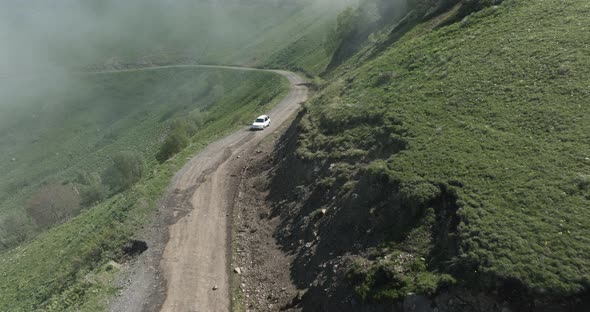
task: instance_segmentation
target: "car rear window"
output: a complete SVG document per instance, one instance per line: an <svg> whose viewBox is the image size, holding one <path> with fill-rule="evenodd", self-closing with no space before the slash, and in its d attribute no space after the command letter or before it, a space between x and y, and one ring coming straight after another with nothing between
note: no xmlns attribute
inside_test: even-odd
<svg viewBox="0 0 590 312"><path fill-rule="evenodd" d="M255 122L264 122L264 119L259 118L258 120L257 118Z"/></svg>

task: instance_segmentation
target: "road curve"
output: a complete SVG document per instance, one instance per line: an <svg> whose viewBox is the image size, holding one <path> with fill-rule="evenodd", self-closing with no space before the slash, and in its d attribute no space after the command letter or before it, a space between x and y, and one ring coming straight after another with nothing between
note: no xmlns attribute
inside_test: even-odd
<svg viewBox="0 0 590 312"><path fill-rule="evenodd" d="M179 193L194 189L192 196L187 197L193 210L169 228L169 240L164 250L161 266L166 283L166 298L160 311L230 311L229 244L230 238L228 217L233 204L236 178L231 176L235 169L243 161L237 156L248 154L255 145L290 117L307 97L307 89L299 84L305 81L294 73L274 70L274 72L282 75L289 79L291 87L289 94L269 113L272 120L271 126L264 131L252 132L242 129L227 137L210 145L188 162L174 178L171 187Z"/></svg>
<svg viewBox="0 0 590 312"><path fill-rule="evenodd" d="M123 70L101 71L95 73L113 73L174 68L217 68L239 70L258 70L274 72L287 78L290 83L290 92L268 113L273 121L270 127L262 131L253 132L243 128L228 136L211 144L191 159L173 178L163 201L163 213L173 213L175 222L168 227L168 239L160 252L159 265L151 260L150 269L138 268L132 274L128 287L111 307L111 311L153 311L160 307L160 311L230 311L230 299L230 217L235 193L239 181L236 174L240 172L244 164L244 155L251 153L257 144L276 129L298 110L300 103L306 101L308 91L302 78L294 73L286 71L224 66L196 65L171 65ZM150 282L137 282L132 279L147 280L154 280L154 276L164 283L164 289L157 297L151 289L158 287Z"/></svg>

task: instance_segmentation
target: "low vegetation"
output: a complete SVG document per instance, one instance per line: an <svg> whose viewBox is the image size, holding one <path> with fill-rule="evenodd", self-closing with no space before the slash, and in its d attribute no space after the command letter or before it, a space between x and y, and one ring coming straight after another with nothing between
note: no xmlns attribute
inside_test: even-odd
<svg viewBox="0 0 590 312"><path fill-rule="evenodd" d="M122 151L124 152L119 152L113 156L111 164L106 169L102 179L112 192L117 193L128 190L137 182L141 179L144 173L144 168L145 166L144 161L141 155L137 153L129 151ZM93 181L89 181L91 185Z"/></svg>
<svg viewBox="0 0 590 312"><path fill-rule="evenodd" d="M525 298L535 297L542 301L558 300L587 293L590 279L590 240L590 196L587 179L590 169L588 82L590 78L587 28L590 7L586 1L505 1L439 1L414 28L393 27L327 76L331 81L313 98L299 127L298 157L313 170L324 169L313 180L331 183L308 182L324 197L337 200L321 202L342 215L325 221L321 229L328 235L346 214L362 215L359 209L366 210L366 217L356 218L357 233L342 235L366 242L363 249L350 248L363 257L351 263L348 278L355 286L357 295L365 301L377 302L398 299L409 292L431 295L456 284L474 289L509 291Z"/></svg>
<svg viewBox="0 0 590 312"><path fill-rule="evenodd" d="M157 155L156 154L156 158L161 164L167 160L171 157L179 152L183 149L188 145L188 139L185 133L178 131L174 131L167 137L165 141L162 145Z"/></svg>
<svg viewBox="0 0 590 312"><path fill-rule="evenodd" d="M78 214L81 208L80 203L80 196L78 191L71 185L56 184L43 187L38 193L33 196L30 202L26 207L26 211L33 221L36 226L43 229L64 221Z"/></svg>

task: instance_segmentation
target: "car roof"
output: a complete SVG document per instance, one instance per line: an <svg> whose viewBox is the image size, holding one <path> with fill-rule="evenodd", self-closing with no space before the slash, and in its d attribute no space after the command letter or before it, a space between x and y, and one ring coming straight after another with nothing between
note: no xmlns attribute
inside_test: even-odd
<svg viewBox="0 0 590 312"><path fill-rule="evenodd" d="M262 118L263 119L269 116L267 115L261 115L256 118L257 119Z"/></svg>

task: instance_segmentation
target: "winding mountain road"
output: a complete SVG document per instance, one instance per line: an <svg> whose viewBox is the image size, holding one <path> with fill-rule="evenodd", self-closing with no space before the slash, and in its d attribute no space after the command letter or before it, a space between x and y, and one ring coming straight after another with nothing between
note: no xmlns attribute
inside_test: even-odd
<svg viewBox="0 0 590 312"><path fill-rule="evenodd" d="M244 165L244 155L251 154L258 143L275 130L298 110L299 104L307 99L307 89L303 84L304 80L295 73L278 70L265 70L287 77L290 83L290 90L287 96L268 113L272 119L272 126L262 131L254 132L244 128L222 139L211 144L190 160L173 178L163 203L163 209L174 212L176 222L168 227L168 239L160 254L159 269L151 267L157 279L164 279L165 290L158 300L150 298L150 288L155 286L136 284L146 289L136 289L132 280L121 300L126 302L110 308L114 311L118 310L135 311L154 311L156 305L163 311L230 311L230 271L231 213L239 180L238 175ZM188 67L217 68L240 70L261 70L248 68L220 66L194 65L176 65L112 71L101 71L101 73ZM144 268L136 271L135 275L147 275Z"/></svg>

